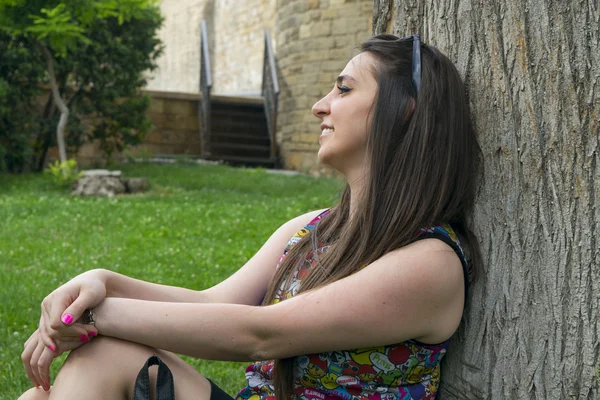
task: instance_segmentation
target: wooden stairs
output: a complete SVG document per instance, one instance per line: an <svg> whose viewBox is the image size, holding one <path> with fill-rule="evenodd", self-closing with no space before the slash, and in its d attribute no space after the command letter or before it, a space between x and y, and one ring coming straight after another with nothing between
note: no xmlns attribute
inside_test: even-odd
<svg viewBox="0 0 600 400"><path fill-rule="evenodd" d="M211 96L211 127L205 150L206 158L213 160L220 160L232 164L254 166L263 166L269 168L277 167L277 160L271 157L271 142L268 130L262 97Z"/></svg>

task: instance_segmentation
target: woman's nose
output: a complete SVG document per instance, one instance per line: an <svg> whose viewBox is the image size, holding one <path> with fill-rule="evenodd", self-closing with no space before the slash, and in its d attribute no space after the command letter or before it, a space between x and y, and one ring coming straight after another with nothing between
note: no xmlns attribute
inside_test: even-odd
<svg viewBox="0 0 600 400"><path fill-rule="evenodd" d="M329 114L329 105L328 96L325 96L314 104L312 108L312 112L317 118L321 118L324 116Z"/></svg>

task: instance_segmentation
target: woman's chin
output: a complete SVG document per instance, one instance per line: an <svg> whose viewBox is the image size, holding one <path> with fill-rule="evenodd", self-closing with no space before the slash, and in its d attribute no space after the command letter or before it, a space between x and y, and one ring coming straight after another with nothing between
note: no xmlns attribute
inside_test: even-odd
<svg viewBox="0 0 600 400"><path fill-rule="evenodd" d="M321 147L318 152L317 156L320 163L329 166L331 166L330 162L331 162L332 155L327 150L327 149L322 146Z"/></svg>
<svg viewBox="0 0 600 400"><path fill-rule="evenodd" d="M331 168L341 173L339 162L336 162L336 158L334 154L323 149L320 149L318 153L318 159L320 163L321 164Z"/></svg>

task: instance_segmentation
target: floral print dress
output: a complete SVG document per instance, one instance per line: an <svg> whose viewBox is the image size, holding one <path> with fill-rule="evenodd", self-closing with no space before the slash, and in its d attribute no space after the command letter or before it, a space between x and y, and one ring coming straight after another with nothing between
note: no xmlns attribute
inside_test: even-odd
<svg viewBox="0 0 600 400"><path fill-rule="evenodd" d="M303 355L294 358L294 398L300 400L359 399L388 400L397 399L408 400L435 399L440 380L440 362L447 350L450 340L434 345L421 343L415 340L410 340L395 344L377 347ZM246 386L235 396L236 400L275 400L273 381L273 360L254 362L246 368ZM422 229L418 239L431 238L438 238L451 246L460 258L463 265L466 291L466 259L456 234L448 224ZM301 281L308 273L316 261L312 250L299 266L289 289L280 291L273 303L295 296ZM314 228L319 221L329 213L328 209L318 216L296 234L288 243L278 265L282 262L289 250ZM318 255L327 250L327 246L320 246L317 250Z"/></svg>

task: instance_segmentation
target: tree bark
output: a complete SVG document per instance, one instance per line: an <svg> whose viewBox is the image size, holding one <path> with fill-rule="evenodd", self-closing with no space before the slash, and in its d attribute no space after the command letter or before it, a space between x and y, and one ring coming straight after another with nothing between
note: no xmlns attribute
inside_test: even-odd
<svg viewBox="0 0 600 400"><path fill-rule="evenodd" d="M463 325L444 361L440 399L600 399L600 242L597 238L600 221L600 164L598 158L600 131L600 18L598 0L580 1L519 0L503 1L465 0L440 0L424 2L415 0L375 0L373 23L374 34L387 32L402 36L420 32L424 41L439 48L454 61L467 84L475 123L484 152L486 173L473 218L485 261L485 277L473 286Z"/></svg>
<svg viewBox="0 0 600 400"><path fill-rule="evenodd" d="M42 51L47 63L47 69L51 85L51 90L54 102L61 113L56 131L58 148L59 150L59 158L62 163L67 161L65 140L64 139L64 133L68 119L69 114L69 110L62 98L59 90L54 67L54 58L48 49L42 44L38 43L38 48Z"/></svg>

